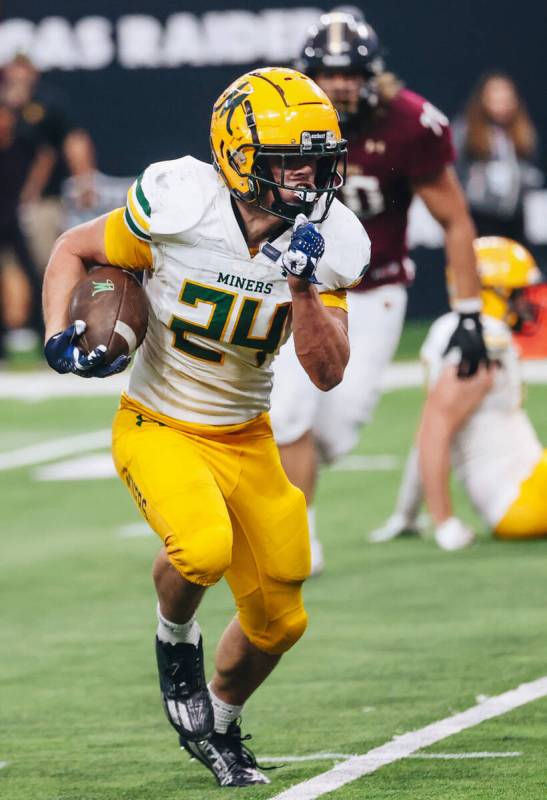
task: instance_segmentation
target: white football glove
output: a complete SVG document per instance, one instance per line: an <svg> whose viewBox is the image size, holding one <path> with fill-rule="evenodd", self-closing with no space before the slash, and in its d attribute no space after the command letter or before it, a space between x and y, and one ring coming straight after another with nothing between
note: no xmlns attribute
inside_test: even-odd
<svg viewBox="0 0 547 800"><path fill-rule="evenodd" d="M420 518L413 520L400 513L393 513L382 526L369 533L367 540L371 543L381 543L390 541L406 533L420 536L426 523L420 514Z"/></svg>
<svg viewBox="0 0 547 800"><path fill-rule="evenodd" d="M462 549L471 545L475 538L474 532L456 517L451 517L435 528L435 541L441 549L448 551L453 551Z"/></svg>

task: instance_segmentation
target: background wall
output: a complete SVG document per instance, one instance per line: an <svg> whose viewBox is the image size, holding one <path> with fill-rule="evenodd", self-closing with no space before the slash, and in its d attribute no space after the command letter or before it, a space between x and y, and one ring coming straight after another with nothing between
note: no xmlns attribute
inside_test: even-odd
<svg viewBox="0 0 547 800"><path fill-rule="evenodd" d="M297 9L280 0L258 3L158 0L95 0L91 1L49 0L46 13L41 0L4 0L4 20L0 28L0 64L18 50L27 48L46 73L46 77L68 95L74 119L89 130L97 145L99 169L113 175L134 175L150 162L189 153L208 160L208 127L211 104L226 84L253 65L290 60L316 11L330 6L298 0ZM397 0L370 0L361 6L386 46L388 65L403 78L409 87L425 96L452 117L461 107L481 72L493 68L506 70L519 84L544 141L547 137L547 105L544 98L546 18L545 3L523 0L518 4L504 0L420 0L412 2ZM418 252L421 269L411 300L411 314L423 314L439 302L441 281L440 251Z"/></svg>

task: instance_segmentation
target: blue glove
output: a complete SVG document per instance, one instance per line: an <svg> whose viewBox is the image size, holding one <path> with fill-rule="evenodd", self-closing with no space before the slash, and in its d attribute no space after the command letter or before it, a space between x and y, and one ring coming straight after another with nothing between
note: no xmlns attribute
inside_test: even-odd
<svg viewBox="0 0 547 800"><path fill-rule="evenodd" d="M284 270L291 275L304 279L311 283L318 283L315 273L319 261L325 251L325 243L323 237L314 224L309 222L304 214L299 214L295 220L289 248L282 256L282 262Z"/></svg>
<svg viewBox="0 0 547 800"><path fill-rule="evenodd" d="M86 330L86 323L81 320L77 320L65 330L50 337L45 346L44 353L49 366L56 371L62 374L71 372L85 378L94 377L104 378L123 371L130 362L130 357L123 355L118 356L111 364L105 363L107 348L101 344L87 355L83 354L76 343L78 338Z"/></svg>

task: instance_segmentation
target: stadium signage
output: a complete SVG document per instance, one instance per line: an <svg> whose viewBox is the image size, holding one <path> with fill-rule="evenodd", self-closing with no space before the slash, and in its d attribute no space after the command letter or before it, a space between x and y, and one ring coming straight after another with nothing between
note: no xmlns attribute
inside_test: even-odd
<svg viewBox="0 0 547 800"><path fill-rule="evenodd" d="M115 64L127 69L176 68L182 66L207 66L237 64L288 62L296 56L306 32L322 12L318 8L296 7L264 9L256 12L245 10L227 10L199 15L187 12L171 14L164 22L150 14L127 14L114 19L96 15L82 17L74 22L62 16L49 16L37 21L21 18L10 18L0 24L0 65L5 63L18 53L26 53L41 70L101 70Z"/></svg>

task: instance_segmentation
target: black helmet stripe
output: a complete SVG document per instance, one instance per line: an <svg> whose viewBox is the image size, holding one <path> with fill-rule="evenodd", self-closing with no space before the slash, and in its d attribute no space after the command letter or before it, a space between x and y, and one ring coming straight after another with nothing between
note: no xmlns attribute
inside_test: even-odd
<svg viewBox="0 0 547 800"><path fill-rule="evenodd" d="M251 134L253 145L260 145L260 140L258 134L255 117L250 100L247 99L243 104L243 108L245 113L246 122L249 128Z"/></svg>

